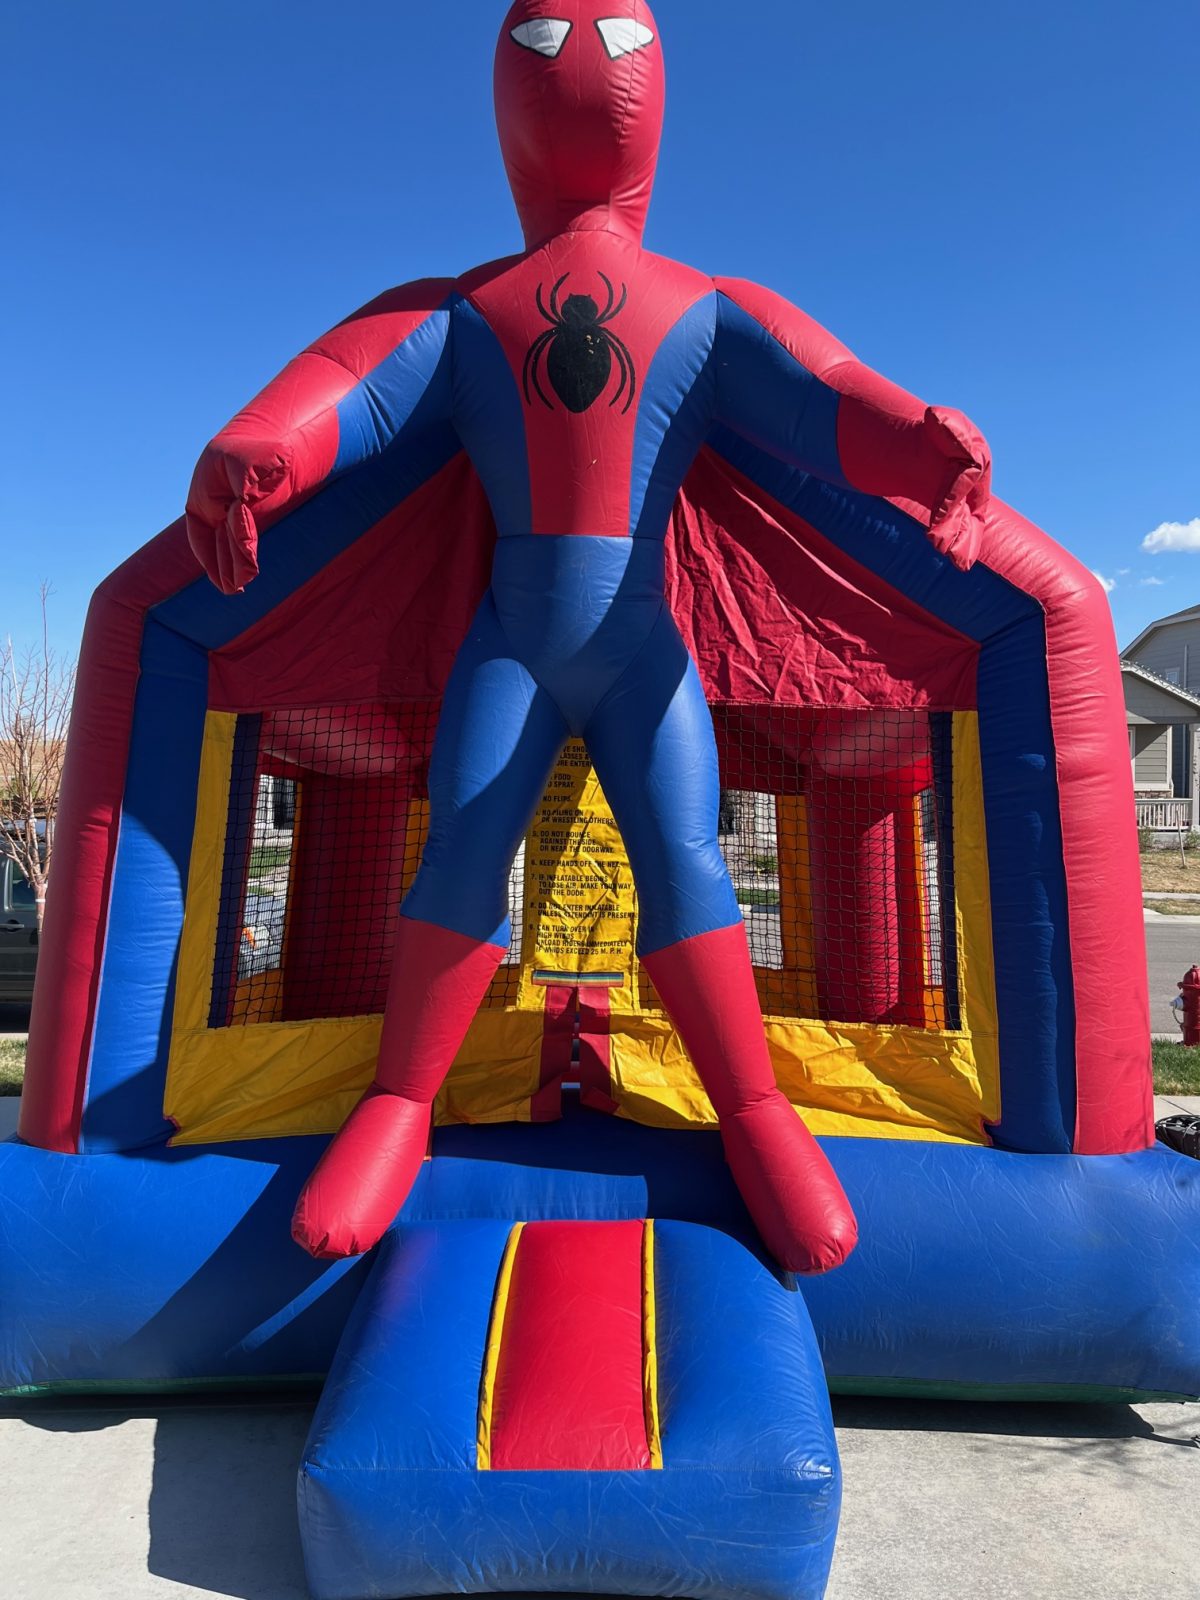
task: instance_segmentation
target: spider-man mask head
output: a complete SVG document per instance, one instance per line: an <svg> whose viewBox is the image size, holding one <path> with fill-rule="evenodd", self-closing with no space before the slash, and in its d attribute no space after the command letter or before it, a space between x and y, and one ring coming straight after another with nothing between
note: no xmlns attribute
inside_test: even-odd
<svg viewBox="0 0 1200 1600"><path fill-rule="evenodd" d="M527 243L531 248L565 228L606 229L637 241L643 232L657 161L664 105L664 67L657 27L645 0L515 0L502 27L495 62L495 103L502 151Z"/></svg>

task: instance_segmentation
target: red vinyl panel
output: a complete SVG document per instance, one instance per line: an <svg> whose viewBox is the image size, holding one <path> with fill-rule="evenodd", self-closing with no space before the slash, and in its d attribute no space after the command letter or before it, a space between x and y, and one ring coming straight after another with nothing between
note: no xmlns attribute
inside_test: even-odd
<svg viewBox="0 0 1200 1600"><path fill-rule="evenodd" d="M1046 619L1047 664L1061 812L1075 1006L1077 1075L1076 1154L1115 1154L1151 1147L1155 1143L1152 1078L1149 1065L1149 999L1133 787L1119 658L1107 596L1092 575L1075 559L1013 509L994 499L987 515L982 555L987 566L1042 604Z"/></svg>
<svg viewBox="0 0 1200 1600"><path fill-rule="evenodd" d="M544 1222L527 1224L519 1241L501 1341L493 1401L492 1470L638 1470L651 1468L644 1407L642 1279L643 1221L620 1222Z"/></svg>
<svg viewBox="0 0 1200 1600"><path fill-rule="evenodd" d="M611 998L608 989L584 985L579 990L580 1025L579 1032L579 1075L581 1099L584 1106L609 1114L616 1114L619 1105L614 1097L611 1073Z"/></svg>
<svg viewBox="0 0 1200 1600"><path fill-rule="evenodd" d="M83 637L56 838L53 872L58 889L49 899L40 948L19 1132L26 1143L66 1153L77 1151L106 926L110 884L117 843L146 611L199 576L181 519L130 558L100 586L92 600Z"/></svg>
<svg viewBox="0 0 1200 1600"><path fill-rule="evenodd" d="M554 1121L561 1117L562 1086L571 1076L573 1047L576 1035L577 990L571 986L554 985L546 987L539 1087L531 1100L530 1118L534 1123Z"/></svg>
<svg viewBox="0 0 1200 1600"><path fill-rule="evenodd" d="M777 502L767 500L753 485L706 450L696 460L676 507L667 547L668 591L676 621L698 667L709 700L817 707L974 710L979 646L902 595Z"/></svg>
<svg viewBox="0 0 1200 1600"><path fill-rule="evenodd" d="M407 776L388 776L358 781L308 774L303 780L288 919L283 979L282 1021L376 1014L384 1009L393 962L406 846L405 814L409 796Z"/></svg>
<svg viewBox="0 0 1200 1600"><path fill-rule="evenodd" d="M496 533L482 488L465 455L459 455L371 530L330 561L319 575L292 593L261 620L211 656L210 689L212 709L255 713L271 707L347 706L364 702L439 699L472 615L488 583Z"/></svg>

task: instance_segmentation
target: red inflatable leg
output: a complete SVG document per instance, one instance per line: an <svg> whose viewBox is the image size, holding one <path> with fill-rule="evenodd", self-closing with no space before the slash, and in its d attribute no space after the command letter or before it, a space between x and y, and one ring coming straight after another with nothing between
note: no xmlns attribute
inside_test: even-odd
<svg viewBox="0 0 1200 1600"><path fill-rule="evenodd" d="M841 1264L855 1247L858 1231L850 1205L826 1157L777 1085L766 1044L744 927L739 925L695 937L641 958L689 1053L718 1115L728 1164L747 1207L768 1249L785 1270L805 1274L821 1273Z"/></svg>
<svg viewBox="0 0 1200 1600"><path fill-rule="evenodd" d="M299 1196L292 1224L293 1239L315 1257L336 1258L363 1253L379 1241L405 1201L427 1151L433 1103L505 950L433 925L401 917L375 1081L331 1144Z"/></svg>
<svg viewBox="0 0 1200 1600"><path fill-rule="evenodd" d="M316 1258L329 1259L361 1254L373 1247L387 1230L411 1189L427 1151L432 1117L432 1104L404 1099L373 1084L352 1112L301 1191L292 1222L293 1239Z"/></svg>

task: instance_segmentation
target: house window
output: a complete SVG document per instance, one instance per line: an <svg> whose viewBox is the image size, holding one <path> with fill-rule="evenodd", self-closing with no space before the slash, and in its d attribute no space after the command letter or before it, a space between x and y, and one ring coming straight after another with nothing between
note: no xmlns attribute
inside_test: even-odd
<svg viewBox="0 0 1200 1600"><path fill-rule="evenodd" d="M1180 686L1181 682L1181 670L1177 667L1172 667L1164 670L1162 675L1165 681L1175 686Z"/></svg>

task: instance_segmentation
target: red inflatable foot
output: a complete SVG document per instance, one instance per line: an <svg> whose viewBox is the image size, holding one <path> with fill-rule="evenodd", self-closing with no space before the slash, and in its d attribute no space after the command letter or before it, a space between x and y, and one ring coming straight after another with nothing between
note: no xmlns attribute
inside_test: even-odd
<svg viewBox="0 0 1200 1600"><path fill-rule="evenodd" d="M848 1257L857 1242L857 1226L847 1198L829 1162L790 1103L781 1093L720 1119L726 1157L740 1193L767 1248L785 1270L804 1275L821 1273L837 1267Z"/></svg>
<svg viewBox="0 0 1200 1600"><path fill-rule="evenodd" d="M858 1241L854 1216L838 1180L819 1146L776 1084L764 1034L760 1005L743 924L739 922L641 957L686 1047L717 1112L727 1159L741 1195L769 1251L785 1270L808 1275L840 1266Z"/></svg>
<svg viewBox="0 0 1200 1600"><path fill-rule="evenodd" d="M407 1197L427 1151L432 1112L431 1105L406 1099L373 1086L355 1108L303 1188L293 1216L292 1238L314 1257L336 1259L368 1252L383 1236Z"/></svg>

